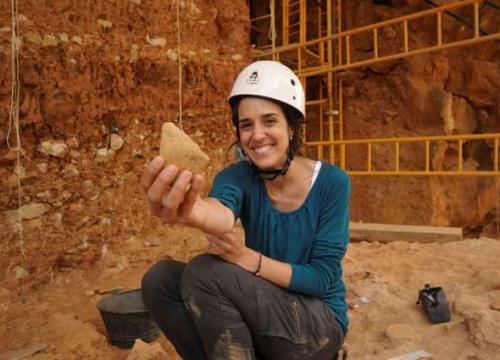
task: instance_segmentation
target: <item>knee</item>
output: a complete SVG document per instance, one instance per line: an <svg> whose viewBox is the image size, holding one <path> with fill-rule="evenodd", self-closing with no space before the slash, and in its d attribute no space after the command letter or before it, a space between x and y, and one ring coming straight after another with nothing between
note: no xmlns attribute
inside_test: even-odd
<svg viewBox="0 0 500 360"><path fill-rule="evenodd" d="M180 282L185 265L184 263L179 262L172 260L163 260L154 264L143 276L141 284L142 295L146 308L154 300L167 293L178 291L180 287Z"/></svg>
<svg viewBox="0 0 500 360"><path fill-rule="evenodd" d="M194 258L186 265L185 270L182 276L181 284L182 294L190 294L195 289L205 289L212 288L219 283L223 274L228 272L228 268L236 266L224 261L217 256L208 254L203 254Z"/></svg>

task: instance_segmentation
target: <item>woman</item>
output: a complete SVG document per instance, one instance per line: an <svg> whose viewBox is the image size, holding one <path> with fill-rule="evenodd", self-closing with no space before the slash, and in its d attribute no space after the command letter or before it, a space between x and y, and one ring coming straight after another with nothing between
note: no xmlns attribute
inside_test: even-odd
<svg viewBox="0 0 500 360"><path fill-rule="evenodd" d="M157 262L144 276L142 287L144 302L161 329L184 359L334 359L344 339L348 323L341 263L348 243L348 210L350 183L348 176L336 166L296 155L300 142L300 125L305 115L305 96L299 80L291 70L278 62L258 61L245 68L235 81L229 100L238 141L248 161L241 161L223 170L216 176L209 196L202 200L198 194L204 178L185 170L181 172L172 164L165 167L162 158L156 158L146 167L141 180L153 213L168 223L180 223L197 228L205 232L217 255L200 255L187 264L170 260ZM233 228L236 219L240 219L245 231L245 244L238 242Z"/></svg>

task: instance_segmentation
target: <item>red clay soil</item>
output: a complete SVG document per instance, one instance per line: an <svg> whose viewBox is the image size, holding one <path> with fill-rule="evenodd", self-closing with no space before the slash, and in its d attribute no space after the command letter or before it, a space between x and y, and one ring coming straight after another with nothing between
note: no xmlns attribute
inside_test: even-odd
<svg viewBox="0 0 500 360"><path fill-rule="evenodd" d="M348 289L348 301L352 306L349 312L351 324L346 343L349 359L364 360L384 360L420 349L424 350L441 360L495 360L500 352L500 280L500 271L495 260L500 257L500 241L483 238L443 244L398 242L387 244L362 242L351 244L345 260L345 278ZM142 274L157 260L170 257L184 262L196 254L207 250L207 242L199 232L182 228L171 229L158 227L156 232L144 237L124 237L109 247L92 267L79 267L55 272L48 283L34 290L21 284L13 288L8 281L0 290L0 353L44 343L48 347L32 359L126 359L131 350L114 348L106 342L106 331L95 304L105 295L88 296L89 290L122 287L130 289L139 287ZM445 288L452 320L444 324L431 324L420 307L415 304L418 291L427 283ZM165 359L178 359L175 349L163 336L154 341L160 343L168 355ZM361 297L369 299L368 305L360 301Z"/></svg>

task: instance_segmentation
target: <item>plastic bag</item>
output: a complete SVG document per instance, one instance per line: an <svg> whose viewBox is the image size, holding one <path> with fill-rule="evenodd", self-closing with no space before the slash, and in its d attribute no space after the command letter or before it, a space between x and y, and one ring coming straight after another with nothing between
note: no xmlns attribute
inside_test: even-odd
<svg viewBox="0 0 500 360"><path fill-rule="evenodd" d="M451 316L450 315L448 303L446 297L444 290L440 287L431 287L427 283L424 288L419 290L417 304L421 305L424 311L432 323L442 323L450 321Z"/></svg>

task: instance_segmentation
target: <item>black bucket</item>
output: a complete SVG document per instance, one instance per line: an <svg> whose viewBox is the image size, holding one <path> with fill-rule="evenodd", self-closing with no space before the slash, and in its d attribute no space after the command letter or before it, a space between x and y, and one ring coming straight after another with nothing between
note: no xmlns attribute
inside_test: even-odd
<svg viewBox="0 0 500 360"><path fill-rule="evenodd" d="M159 336L160 330L154 321L150 316L143 302L141 289L129 290L131 291L122 292L100 300L96 305L102 316L108 335L109 340L111 344L124 348L131 348L134 344L136 339L139 338L146 342L151 342Z"/></svg>

